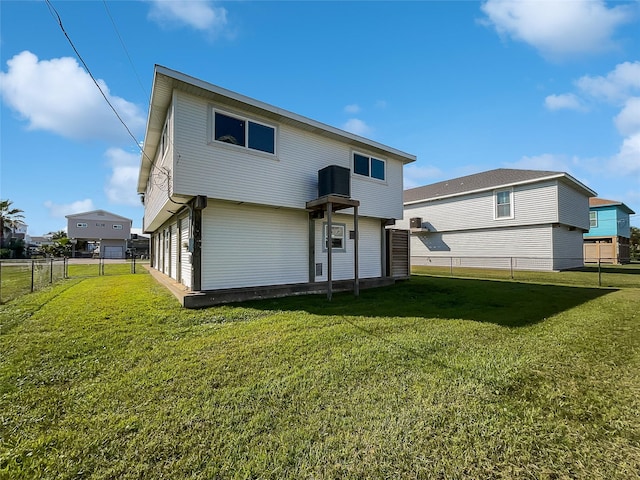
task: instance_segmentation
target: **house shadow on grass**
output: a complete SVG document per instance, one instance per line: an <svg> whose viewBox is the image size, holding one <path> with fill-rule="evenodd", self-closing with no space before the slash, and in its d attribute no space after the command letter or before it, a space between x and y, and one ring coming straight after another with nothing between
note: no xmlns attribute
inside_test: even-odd
<svg viewBox="0 0 640 480"><path fill-rule="evenodd" d="M550 317L610 293L616 290L484 280L415 276L408 280L389 286L360 291L360 297L355 297L349 292L334 294L332 302L323 295L309 295L243 302L244 307L262 310L304 311L315 315L382 317L414 317L452 319L462 319L480 322L488 322L508 327L519 327L538 323Z"/></svg>

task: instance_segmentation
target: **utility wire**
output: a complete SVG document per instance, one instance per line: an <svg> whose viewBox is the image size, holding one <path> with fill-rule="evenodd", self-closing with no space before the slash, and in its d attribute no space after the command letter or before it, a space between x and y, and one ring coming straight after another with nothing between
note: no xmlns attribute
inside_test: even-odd
<svg viewBox="0 0 640 480"><path fill-rule="evenodd" d="M60 16L55 7L51 4L50 0L45 0L50 12L58 24L87 73L91 78L103 97L120 122L125 128L128 133L142 152L144 155L144 152L140 145L140 143L119 114L102 89L86 63L82 57L65 29Z"/></svg>
<svg viewBox="0 0 640 480"><path fill-rule="evenodd" d="M106 0L103 0L104 7L116 33L124 51L126 55L133 70L139 85L149 102L150 104L150 96L143 84L137 71L130 55L123 39L119 31L108 7Z"/></svg>

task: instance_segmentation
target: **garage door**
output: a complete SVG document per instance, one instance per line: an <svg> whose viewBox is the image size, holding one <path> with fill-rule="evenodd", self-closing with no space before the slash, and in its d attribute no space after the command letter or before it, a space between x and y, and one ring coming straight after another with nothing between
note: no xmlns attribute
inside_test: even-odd
<svg viewBox="0 0 640 480"><path fill-rule="evenodd" d="M123 247L113 246L105 246L104 249L104 254L103 258L112 259L119 259L124 258L123 249Z"/></svg>

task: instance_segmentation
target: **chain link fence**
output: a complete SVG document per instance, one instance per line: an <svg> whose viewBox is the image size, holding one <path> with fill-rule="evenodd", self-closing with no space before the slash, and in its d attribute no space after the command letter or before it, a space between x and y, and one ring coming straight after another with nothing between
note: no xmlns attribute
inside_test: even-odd
<svg viewBox="0 0 640 480"><path fill-rule="evenodd" d="M46 258L44 259L5 260L0 260L0 304L5 303L22 295L39 290L58 281L68 278L82 278L106 275L119 275L137 273L144 271L140 264L145 263L134 258L125 260L99 259L78 259L56 258Z"/></svg>
<svg viewBox="0 0 640 480"><path fill-rule="evenodd" d="M585 263L583 257L556 257L552 258L530 257L501 257L411 256L411 266L413 274L489 279L508 279L512 280L600 287L640 288L640 263L616 264L616 258L600 258L596 263Z"/></svg>

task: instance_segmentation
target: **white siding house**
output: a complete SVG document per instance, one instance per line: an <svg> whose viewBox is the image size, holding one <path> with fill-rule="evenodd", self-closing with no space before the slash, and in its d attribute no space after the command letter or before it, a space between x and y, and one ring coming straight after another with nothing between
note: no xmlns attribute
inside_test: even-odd
<svg viewBox="0 0 640 480"><path fill-rule="evenodd" d="M399 226L411 229L411 265L450 265L476 267L548 270L561 270L583 266L582 234L589 229L589 197L596 195L593 191L566 173L561 172L511 169L498 169L411 189L404 191L404 217Z"/></svg>
<svg viewBox="0 0 640 480"><path fill-rule="evenodd" d="M318 182L319 171L329 166L346 168L350 195L344 196L350 204L332 213L335 235L332 242L332 280L382 278L387 276L385 269L384 226L402 217L403 165L415 160L415 156L241 95L161 66L156 66L138 185L145 206L144 231L152 235L152 267L170 277L201 298L206 293L213 297L222 290L310 284L326 281L328 259L323 234L328 212L310 208L308 203L319 199ZM353 241L356 213L358 220L358 242ZM359 247L357 276L355 270L355 242Z"/></svg>

